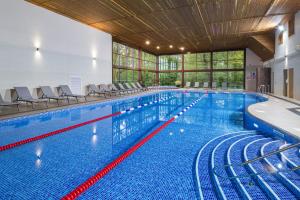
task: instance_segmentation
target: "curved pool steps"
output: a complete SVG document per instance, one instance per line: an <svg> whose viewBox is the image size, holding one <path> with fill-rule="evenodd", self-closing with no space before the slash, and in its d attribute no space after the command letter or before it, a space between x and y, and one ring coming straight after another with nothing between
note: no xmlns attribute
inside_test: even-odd
<svg viewBox="0 0 300 200"><path fill-rule="evenodd" d="M281 159L281 160L285 161L290 168L294 168L295 167L300 166L300 162L299 153L299 148L292 148L280 153ZM280 146L280 150L281 149L289 145L290 144L284 144ZM298 173L300 176L300 170L297 170L296 173Z"/></svg>
<svg viewBox="0 0 300 200"><path fill-rule="evenodd" d="M282 152L257 161L252 162L246 165L240 165L245 161L253 159L279 149L282 148L286 141L274 139L254 131L244 131L220 136L210 141L202 147L197 156L196 163L196 176L199 194L200 199L285 199L300 199L300 176L294 172L282 172L275 174L271 174L270 170L276 172L276 168L281 161L282 169L288 170L300 163L300 159L298 155L298 148L292 151ZM281 157L286 163L282 163Z"/></svg>
<svg viewBox="0 0 300 200"><path fill-rule="evenodd" d="M233 185L231 180L227 178L226 179L227 175L226 169L222 166L226 165L225 159L225 155L229 145L238 140L244 137L255 134L256 133L246 133L248 134L236 135L232 136L225 139L216 145L211 153L210 164L210 172L212 179L213 184L217 194L218 199L236 199L240 198ZM213 168L214 170L216 166L217 172L220 175L225 177L226 178L220 177L213 172Z"/></svg>
<svg viewBox="0 0 300 200"><path fill-rule="evenodd" d="M259 139L263 137L262 135L251 135L253 136L248 136L240 139L231 144L227 150L226 161L229 166L227 169L230 178L231 177L238 177L239 175L239 178L232 179L233 182L238 191L243 198L244 199L267 199L267 196L265 194L255 182L253 177L249 176L247 176L248 174L244 166L240 165L243 161L243 160L242 156L236 156L238 155L242 155L243 149L248 143L256 139Z"/></svg>
<svg viewBox="0 0 300 200"><path fill-rule="evenodd" d="M250 172L254 174L258 174L256 180L259 185L260 185L262 190L264 190L270 199L297 199L295 195L289 190L268 171L267 170L263 162L259 161L255 161L255 162L249 164L247 167ZM260 156L260 152L263 145L273 140L271 138L267 138L265 139L259 139L252 142L247 145L244 150L244 159L246 160L250 160L257 157L258 156Z"/></svg>
<svg viewBox="0 0 300 200"><path fill-rule="evenodd" d="M200 150L197 155L195 166L195 170L197 190L198 198L201 199L217 199L217 197L214 191L213 184L211 180L209 162L210 164L210 153L212 152L216 145L218 145L221 141L234 135L240 135L244 134L255 133L255 131L241 131L233 133L232 133L220 136L215 138L211 140L203 146Z"/></svg>
<svg viewBox="0 0 300 200"><path fill-rule="evenodd" d="M300 176L293 171L279 172L277 171L284 170L290 170L285 163L281 161L279 155L273 155L263 159L263 160L266 165L267 169L278 173L274 173L274 176L288 189L298 198L300 198L300 188L297 186L300 186ZM279 150L280 147L284 142L280 140L276 140L264 144L261 149L260 152L261 156L263 156L269 152Z"/></svg>

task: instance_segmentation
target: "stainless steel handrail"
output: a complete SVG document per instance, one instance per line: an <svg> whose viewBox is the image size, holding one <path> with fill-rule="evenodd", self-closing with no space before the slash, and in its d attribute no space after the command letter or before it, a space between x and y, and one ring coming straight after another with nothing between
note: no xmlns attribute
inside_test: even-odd
<svg viewBox="0 0 300 200"><path fill-rule="evenodd" d="M257 88L257 92L259 92L263 94L266 94L271 92L270 89L270 85L259 85Z"/></svg>
<svg viewBox="0 0 300 200"><path fill-rule="evenodd" d="M271 156L282 152L296 147L300 146L300 143L296 143L296 144L289 145L278 150L272 151L262 156L260 156L250 160L248 160L239 164L236 164L224 165L221 167L227 168L227 167L238 166L242 166L247 165L254 162ZM245 177L254 176L258 176L256 175L267 173L265 172L262 173L248 174L244 176L226 176L226 177L221 175L216 172L216 169L221 168L219 167L214 167L212 170L214 174L218 176L219 177L223 178L232 179ZM276 171L277 173L280 172L295 171L300 169L300 166L298 166L288 170L278 170Z"/></svg>

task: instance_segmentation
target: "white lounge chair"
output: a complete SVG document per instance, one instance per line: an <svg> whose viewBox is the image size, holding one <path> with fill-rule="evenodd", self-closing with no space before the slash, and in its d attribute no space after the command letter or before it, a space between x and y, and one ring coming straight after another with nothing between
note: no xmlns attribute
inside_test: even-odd
<svg viewBox="0 0 300 200"><path fill-rule="evenodd" d="M120 95L128 93L127 94L130 92L127 90L122 90L117 83L112 83L114 84L110 84L109 86L113 92L114 91L115 91L119 93Z"/></svg>
<svg viewBox="0 0 300 200"><path fill-rule="evenodd" d="M217 83L216 82L212 82L212 89L217 89Z"/></svg>
<svg viewBox="0 0 300 200"><path fill-rule="evenodd" d="M204 82L203 84L203 88L208 89L209 87L209 83L208 82Z"/></svg>
<svg viewBox="0 0 300 200"><path fill-rule="evenodd" d="M144 89L145 91L150 89L147 87L142 86L139 82L136 82L136 84L140 89Z"/></svg>
<svg viewBox="0 0 300 200"><path fill-rule="evenodd" d="M73 94L71 90L68 85L62 85L58 86L58 91L59 89L60 96L65 97L67 97L69 103L69 98L71 97L75 98L78 103L80 101L77 99L81 98L84 98L85 100L86 101L87 101L86 96L83 95Z"/></svg>
<svg viewBox="0 0 300 200"><path fill-rule="evenodd" d="M131 86L129 83L125 83L124 86L125 87L127 88L125 89L129 89L135 92L139 92L140 90Z"/></svg>
<svg viewBox="0 0 300 200"><path fill-rule="evenodd" d="M1 95L0 93L0 106L6 107L9 106L16 106L19 112L19 103L15 102L10 102L4 101L4 100Z"/></svg>
<svg viewBox="0 0 300 200"><path fill-rule="evenodd" d="M55 95L50 87L51 86L42 86L39 88L42 94L41 97L43 99L48 99L50 102L51 98L52 100L56 100L58 105L59 105L59 102L61 99L62 101L67 99L66 98L60 97Z"/></svg>
<svg viewBox="0 0 300 200"><path fill-rule="evenodd" d="M129 93L133 93L136 91L134 90L126 87L126 85L121 84L123 83L118 83L119 88L124 91L127 91Z"/></svg>
<svg viewBox="0 0 300 200"><path fill-rule="evenodd" d="M30 103L32 104L32 108L34 108L34 104L37 103L45 103L46 107L48 107L48 103L47 105L48 100L44 99L36 99L32 97L30 93L28 88L26 87L14 87L15 90L17 95L16 101L27 102L25 103Z"/></svg>
<svg viewBox="0 0 300 200"><path fill-rule="evenodd" d="M228 85L227 82L222 82L222 90L227 90L228 89Z"/></svg>
<svg viewBox="0 0 300 200"><path fill-rule="evenodd" d="M110 95L111 97L111 94L107 91L106 91L103 89L98 87L94 84L90 84L86 87L88 88L88 93L89 95L93 94L94 95L96 94L100 96L100 95L104 95L105 99L106 97L106 95Z"/></svg>
<svg viewBox="0 0 300 200"><path fill-rule="evenodd" d="M186 82L185 87L186 88L190 88L191 86L191 82Z"/></svg>
<svg viewBox="0 0 300 200"><path fill-rule="evenodd" d="M106 92L107 92L111 97L113 93L116 97L117 94L120 94L121 95L120 91L114 89L115 86L112 84L107 85L105 84L100 84L99 87L99 89Z"/></svg>

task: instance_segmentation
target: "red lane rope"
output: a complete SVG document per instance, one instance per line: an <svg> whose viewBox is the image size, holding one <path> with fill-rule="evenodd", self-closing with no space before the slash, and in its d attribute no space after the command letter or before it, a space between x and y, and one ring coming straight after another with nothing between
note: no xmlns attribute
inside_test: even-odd
<svg viewBox="0 0 300 200"><path fill-rule="evenodd" d="M67 127L60 129L44 134L30 138L26 139L13 143L2 146L0 146L0 152L3 151L19 146L32 142L39 140L55 135L71 130L89 124L106 119L112 117L122 114L121 112L118 112L104 116L91 120L81 123L77 124Z"/></svg>
<svg viewBox="0 0 300 200"><path fill-rule="evenodd" d="M112 117L129 112L133 110L148 106L153 104L153 102L151 102L146 104L145 104L135 107L129 109L104 116L91 120L81 123L77 124L67 127L60 129L47 133L41 135L26 139L13 143L2 146L0 146L0 152L3 151L19 146L32 142L46 138L52 136L71 130L89 124L106 119ZM172 95L171 97L167 98L163 98L160 100L154 101L154 103L155 103L167 100L173 97Z"/></svg>
<svg viewBox="0 0 300 200"><path fill-rule="evenodd" d="M125 152L113 161L110 163L104 168L88 179L87 180L72 191L62 198L62 200L72 200L78 198L79 196L93 185L102 178L114 168L133 153L157 134L163 129L175 120L175 117L173 117L167 121L162 125L147 136L144 138L139 142L130 148Z"/></svg>

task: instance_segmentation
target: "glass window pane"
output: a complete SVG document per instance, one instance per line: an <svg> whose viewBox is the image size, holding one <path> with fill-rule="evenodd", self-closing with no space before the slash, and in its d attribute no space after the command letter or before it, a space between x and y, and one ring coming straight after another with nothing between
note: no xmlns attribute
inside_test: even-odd
<svg viewBox="0 0 300 200"><path fill-rule="evenodd" d="M173 72L169 73L160 73L159 76L160 85L165 85L163 86L170 85L168 86L172 85L175 85L175 83L177 80L181 81L181 73Z"/></svg>
<svg viewBox="0 0 300 200"><path fill-rule="evenodd" d="M244 73L243 71L240 71L236 72L228 72L228 86L229 88L242 89L244 86Z"/></svg>
<svg viewBox="0 0 300 200"><path fill-rule="evenodd" d="M197 81L200 82L200 85L201 87L201 83L205 82L209 82L210 80L210 72L198 72L197 75Z"/></svg>
<svg viewBox="0 0 300 200"><path fill-rule="evenodd" d="M119 80L119 69L113 68L113 82L118 82Z"/></svg>
<svg viewBox="0 0 300 200"><path fill-rule="evenodd" d="M138 80L138 71L134 71L133 78L133 82L137 82Z"/></svg>
<svg viewBox="0 0 300 200"><path fill-rule="evenodd" d="M126 82L132 82L133 80L133 70L127 70L127 78Z"/></svg>
<svg viewBox="0 0 300 200"><path fill-rule="evenodd" d="M228 73L226 72L213 72L213 82L216 82L217 83L217 87L220 88L223 82L229 82L227 81L228 77Z"/></svg>
<svg viewBox="0 0 300 200"><path fill-rule="evenodd" d="M198 53L197 56L197 62L209 62L211 58L210 59L211 54L209 53Z"/></svg>
<svg viewBox="0 0 300 200"><path fill-rule="evenodd" d="M209 82L210 78L210 72L185 72L184 75L185 82L190 82L194 83L195 82L199 82L201 87L202 84L203 86L203 82Z"/></svg>
<svg viewBox="0 0 300 200"><path fill-rule="evenodd" d="M119 81L122 82L126 82L127 78L127 70L121 69L119 69L120 77Z"/></svg>
<svg viewBox="0 0 300 200"><path fill-rule="evenodd" d="M244 67L244 61L242 60L229 60L228 63L228 68L231 69L243 69Z"/></svg>
<svg viewBox="0 0 300 200"><path fill-rule="evenodd" d="M169 55L167 56L160 56L159 59L159 69L162 70L181 70L182 68L182 62L181 55Z"/></svg>
<svg viewBox="0 0 300 200"><path fill-rule="evenodd" d="M227 52L226 51L224 52L213 52L213 60L227 60Z"/></svg>
<svg viewBox="0 0 300 200"><path fill-rule="evenodd" d="M229 51L228 54L228 60L244 60L244 51Z"/></svg>
<svg viewBox="0 0 300 200"><path fill-rule="evenodd" d="M198 62L197 65L197 69L210 69L210 61L208 62Z"/></svg>
<svg viewBox="0 0 300 200"><path fill-rule="evenodd" d="M227 68L228 64L228 61L226 60L220 61L222 60L218 61L213 61L213 68L216 69L227 69L228 67Z"/></svg>

